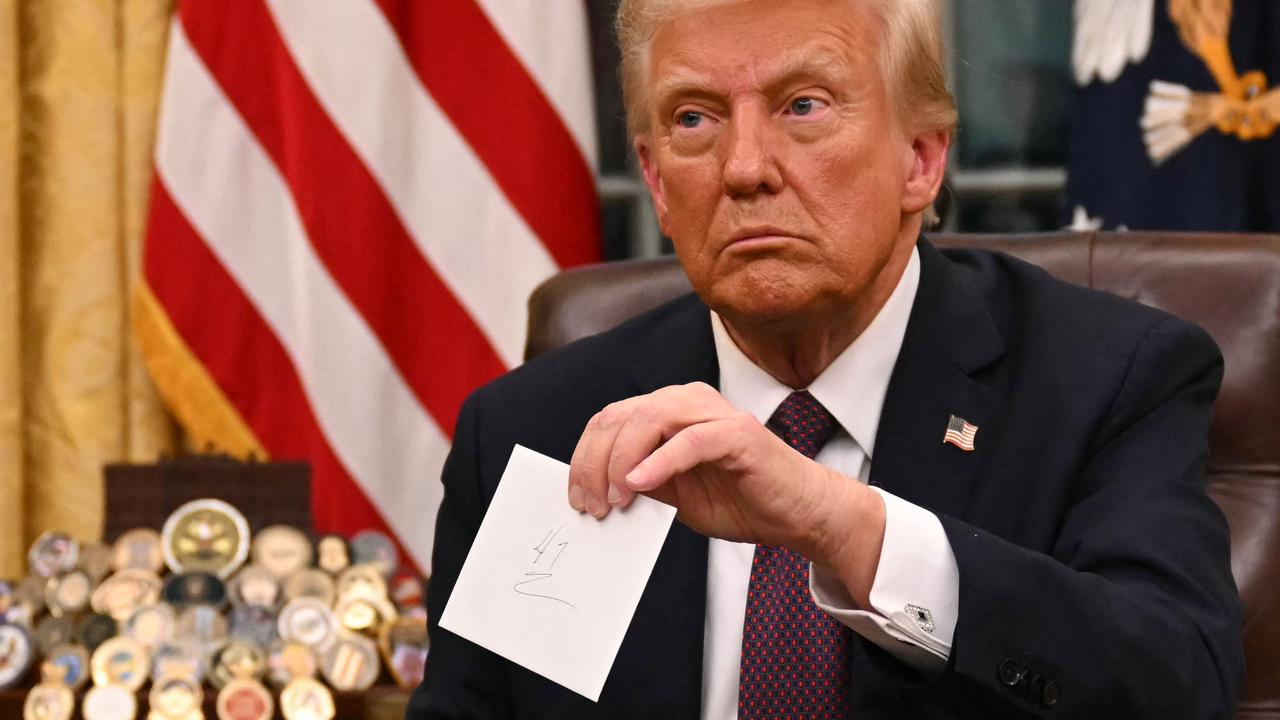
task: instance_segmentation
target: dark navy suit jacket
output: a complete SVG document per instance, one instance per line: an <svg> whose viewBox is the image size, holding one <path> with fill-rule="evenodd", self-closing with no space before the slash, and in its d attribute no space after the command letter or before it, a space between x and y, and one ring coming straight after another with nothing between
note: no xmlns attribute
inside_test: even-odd
<svg viewBox="0 0 1280 720"><path fill-rule="evenodd" d="M1067 284L1008 256L979 251L940 251L921 240L921 284L887 394L877 435L871 482L939 515L959 566L959 617L949 662L942 673L922 678L867 641L856 641L850 663L854 718L1229 718L1242 680L1241 611L1229 564L1229 537L1224 517L1205 492L1203 475L1212 405L1221 380L1221 354L1203 330L1153 309ZM536 359L475 393L464 406L444 474L445 497L439 513L428 603L432 644L427 679L414 697L409 718L696 718L700 707L707 559L707 539L676 523L667 539L597 705L436 626L514 443L568 462L585 422L606 404L674 384L703 381L716 386L718 373L707 307L692 294L601 334ZM972 453L942 443L942 436L952 413L980 427Z"/></svg>

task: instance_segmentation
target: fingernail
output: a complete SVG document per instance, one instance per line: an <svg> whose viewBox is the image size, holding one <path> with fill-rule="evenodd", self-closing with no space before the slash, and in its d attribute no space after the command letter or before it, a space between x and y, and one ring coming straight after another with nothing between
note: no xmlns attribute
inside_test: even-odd
<svg viewBox="0 0 1280 720"><path fill-rule="evenodd" d="M576 485L572 485L569 489L568 494L569 503L572 508L580 512L584 510L583 492L580 486Z"/></svg>
<svg viewBox="0 0 1280 720"><path fill-rule="evenodd" d="M638 469L637 469L625 476L624 481L628 487L634 490L639 489L640 482L643 479L641 474Z"/></svg>
<svg viewBox="0 0 1280 720"><path fill-rule="evenodd" d="M589 493L586 497L586 504L587 512L593 516L598 518L603 516L606 508L597 497Z"/></svg>
<svg viewBox="0 0 1280 720"><path fill-rule="evenodd" d="M610 485L608 492L608 502L613 505L619 504L623 496L616 486Z"/></svg>

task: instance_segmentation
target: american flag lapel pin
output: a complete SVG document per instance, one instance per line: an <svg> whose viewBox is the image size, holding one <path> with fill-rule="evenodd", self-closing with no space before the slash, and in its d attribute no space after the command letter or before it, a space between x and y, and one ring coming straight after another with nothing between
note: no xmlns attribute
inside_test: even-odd
<svg viewBox="0 0 1280 720"><path fill-rule="evenodd" d="M944 444L949 443L958 447L965 451L970 452L974 451L974 439L979 428L960 417L951 414L943 439Z"/></svg>

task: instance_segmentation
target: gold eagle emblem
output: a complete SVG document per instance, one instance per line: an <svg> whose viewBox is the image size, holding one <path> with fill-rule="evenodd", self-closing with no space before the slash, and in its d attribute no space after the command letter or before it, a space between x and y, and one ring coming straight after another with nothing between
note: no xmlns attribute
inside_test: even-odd
<svg viewBox="0 0 1280 720"><path fill-rule="evenodd" d="M1246 142L1270 138L1280 123L1280 89L1269 89L1265 74L1255 69L1239 75L1230 53L1229 36L1233 7L1232 0L1168 0L1168 12L1185 47L1203 62L1217 84L1219 92L1196 92L1181 84L1160 80L1152 81L1140 123L1149 157L1157 166L1211 129ZM1073 63L1078 84L1085 85L1095 76L1106 82L1116 79L1128 62L1141 62L1149 52L1156 11L1152 0L1078 0L1075 9L1076 34L1073 51Z"/></svg>

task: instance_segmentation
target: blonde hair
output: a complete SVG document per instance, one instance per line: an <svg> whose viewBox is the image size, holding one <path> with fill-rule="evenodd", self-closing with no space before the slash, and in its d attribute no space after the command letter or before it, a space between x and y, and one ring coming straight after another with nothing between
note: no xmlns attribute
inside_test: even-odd
<svg viewBox="0 0 1280 720"><path fill-rule="evenodd" d="M899 119L910 119L913 128L925 131L954 130L957 118L955 104L946 84L937 11L934 0L854 0L873 5L883 26L884 40L880 48L880 64L888 93L895 103ZM755 1L774 2L778 0L621 0L615 23L621 54L620 72L629 130L633 136L647 133L649 120L644 88L648 67L650 42L659 25L681 12L732 2Z"/></svg>
<svg viewBox="0 0 1280 720"><path fill-rule="evenodd" d="M897 119L902 126L914 132L954 132L957 122L956 104L946 85L938 12L934 0L850 0L871 5L882 25L883 41L879 49L882 76ZM646 84L649 67L649 44L659 25L681 12L732 2L758 1L784 4L778 0L621 0L615 24L621 55L620 74L629 131L632 137L649 133L650 120ZM925 223L936 224L938 216L930 207L925 213Z"/></svg>

